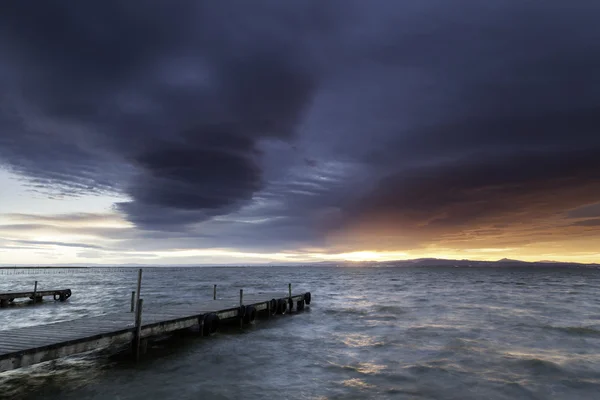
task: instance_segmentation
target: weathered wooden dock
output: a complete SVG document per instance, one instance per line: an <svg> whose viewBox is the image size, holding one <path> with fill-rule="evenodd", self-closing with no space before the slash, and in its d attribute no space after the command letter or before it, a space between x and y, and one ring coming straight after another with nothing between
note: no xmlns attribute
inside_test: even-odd
<svg viewBox="0 0 600 400"><path fill-rule="evenodd" d="M43 297L52 296L55 301L64 301L71 297L72 291L69 289L47 290L37 291L37 283L36 281L36 286L33 291L19 292L12 292L0 293L0 308L6 307L11 303L13 303L15 299L26 298L33 300L34 303L43 301Z"/></svg>
<svg viewBox="0 0 600 400"><path fill-rule="evenodd" d="M148 340L182 330L197 327L200 335L211 335L217 332L222 321L239 321L240 325L252 323L259 312L267 317L294 311L301 311L311 300L310 292L292 294L291 287L288 293L268 293L252 294L244 296L241 290L239 299L206 300L190 306L164 307L143 311L143 299L138 299L135 313L130 312L114 313L43 325L0 331L0 372L11 370L72 355L114 346L129 345L136 357L143 353Z"/></svg>

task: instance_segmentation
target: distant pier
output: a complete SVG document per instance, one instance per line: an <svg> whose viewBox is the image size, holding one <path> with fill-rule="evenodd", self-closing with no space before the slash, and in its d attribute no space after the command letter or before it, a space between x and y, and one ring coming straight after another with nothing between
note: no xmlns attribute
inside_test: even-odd
<svg viewBox="0 0 600 400"><path fill-rule="evenodd" d="M35 281L34 287L32 291L20 292L10 292L0 293L0 308L6 307L17 299L27 298L33 301L34 303L43 301L43 298L50 296L56 301L64 301L71 297L72 293L70 289L45 290L37 291L37 281Z"/></svg>

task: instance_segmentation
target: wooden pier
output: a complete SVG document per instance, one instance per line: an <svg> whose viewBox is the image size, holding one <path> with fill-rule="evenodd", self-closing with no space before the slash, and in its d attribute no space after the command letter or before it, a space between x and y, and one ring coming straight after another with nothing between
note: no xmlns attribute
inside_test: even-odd
<svg viewBox="0 0 600 400"><path fill-rule="evenodd" d="M137 296L135 312L124 312L36 326L0 331L0 372L11 370L72 355L114 346L129 345L136 358L144 352L148 340L182 330L197 327L199 335L212 335L218 331L220 323L224 321L239 321L240 326L253 322L259 312L267 317L303 310L306 304L310 304L311 298L310 292L292 294L291 285L288 293L266 293L244 295L241 289L239 299L216 299L216 292L213 300L206 300L190 306L162 307L150 310L143 310L143 300ZM133 292L132 303L136 297Z"/></svg>
<svg viewBox="0 0 600 400"><path fill-rule="evenodd" d="M43 297L52 296L55 301L64 301L71 297L72 291L69 289L49 290L37 291L37 284L36 287L33 291L23 292L16 292L0 293L0 308L6 307L16 299L23 298L27 298L33 300L35 304L35 302L39 302L43 301Z"/></svg>

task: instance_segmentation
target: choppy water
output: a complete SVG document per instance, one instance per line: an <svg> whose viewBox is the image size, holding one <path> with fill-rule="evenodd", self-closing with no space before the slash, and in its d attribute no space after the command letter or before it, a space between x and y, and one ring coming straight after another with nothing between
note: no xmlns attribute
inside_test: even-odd
<svg viewBox="0 0 600 400"><path fill-rule="evenodd" d="M145 269L142 295L145 307L190 303L212 296L212 284L218 284L220 295L236 296L240 287L249 291L286 290L289 281L299 290L310 290L314 296L310 311L258 322L241 333L233 329L210 338L185 336L154 346L137 366L123 358L91 353L0 375L0 397L14 399L274 399L485 399L600 399L600 270L588 269L494 269L438 268L403 269L254 267L240 268ZM66 303L46 302L42 305L14 307L0 310L0 331L128 309L131 290L135 289L136 269L126 270L93 270L14 275L0 275L0 291L27 289L37 278L42 288L70 287L74 296Z"/></svg>

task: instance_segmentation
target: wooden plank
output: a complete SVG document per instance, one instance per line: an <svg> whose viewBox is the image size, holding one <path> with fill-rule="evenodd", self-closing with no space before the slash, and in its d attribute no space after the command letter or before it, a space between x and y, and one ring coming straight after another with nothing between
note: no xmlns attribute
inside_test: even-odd
<svg viewBox="0 0 600 400"><path fill-rule="evenodd" d="M32 335L41 336L47 336L55 333L59 334L63 332L84 331L89 331L112 330L120 326L127 327L127 324L99 325L93 325L83 324L81 325L75 325L60 327L62 326L54 327L44 327L43 330L30 331L26 329L21 328L18 330L12 331L11 335L18 336L28 336ZM0 338L0 343L2 341Z"/></svg>
<svg viewBox="0 0 600 400"><path fill-rule="evenodd" d="M123 343L131 339L133 333L127 333L111 337L107 337L84 343L75 343L66 345L63 347L51 349L30 354L23 354L6 357L0 357L0 372L23 367L71 355L85 352L105 347L119 343Z"/></svg>
<svg viewBox="0 0 600 400"><path fill-rule="evenodd" d="M50 335L44 336L23 335L17 337L13 337L3 340L0 345L5 344L25 342L35 343L36 342L58 342L66 340L89 337L107 333L115 332L118 330L113 330L111 331L103 332L93 331L85 332L59 333L54 333Z"/></svg>
<svg viewBox="0 0 600 400"><path fill-rule="evenodd" d="M31 348L31 345L25 344L20 344L22 345L17 344L13 344L9 345L3 344L1 348L0 349L0 354L8 354L12 353L16 351L23 350L30 348Z"/></svg>
<svg viewBox="0 0 600 400"><path fill-rule="evenodd" d="M5 353L5 349L15 349L13 348L23 349L34 348L43 345L43 344L44 343L40 342L22 341L24 342L4 343L2 344L0 348L0 352Z"/></svg>
<svg viewBox="0 0 600 400"><path fill-rule="evenodd" d="M50 348L61 347L80 342L93 342L106 337L116 336L131 332L127 331L125 332L122 331L118 332L114 332L107 334L96 335L85 337L77 337L59 340L50 340L31 343L32 342L16 343L6 347L17 347L21 351L29 352L34 351L43 351ZM0 360L7 355L5 354L0 356ZM8 352L11 353L15 353L14 349Z"/></svg>
<svg viewBox="0 0 600 400"><path fill-rule="evenodd" d="M109 333L115 330L104 332L94 331L90 331L84 332L80 331L74 332L63 332L65 333L54 332L51 334L45 336L33 335L21 335L17 337L10 340L3 341L3 343L14 343L18 341L26 340L32 342L57 342L74 339L90 337L98 335L104 333Z"/></svg>

